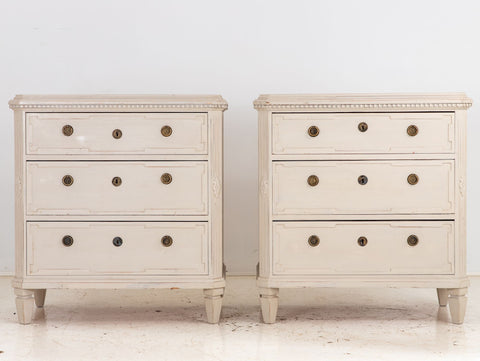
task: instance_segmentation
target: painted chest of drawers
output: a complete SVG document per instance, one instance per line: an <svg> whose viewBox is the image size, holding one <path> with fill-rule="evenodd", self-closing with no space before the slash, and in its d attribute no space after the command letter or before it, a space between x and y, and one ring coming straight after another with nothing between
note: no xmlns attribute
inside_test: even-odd
<svg viewBox="0 0 480 361"><path fill-rule="evenodd" d="M259 114L259 261L257 282L259 287L263 318L266 323L276 322L279 288L305 287L436 287L440 306L449 305L452 322L462 324L465 312L468 281L466 274L466 112L472 101L463 94L365 94L361 95L262 95L253 103Z"/></svg>
<svg viewBox="0 0 480 361"><path fill-rule="evenodd" d="M17 96L9 103L14 112L15 129L16 219L16 268L14 284L19 323L31 323L34 303L42 308L47 288L199 288L204 290L208 323L216 323L219 319L224 287L223 240L223 112L228 106L220 96Z"/></svg>

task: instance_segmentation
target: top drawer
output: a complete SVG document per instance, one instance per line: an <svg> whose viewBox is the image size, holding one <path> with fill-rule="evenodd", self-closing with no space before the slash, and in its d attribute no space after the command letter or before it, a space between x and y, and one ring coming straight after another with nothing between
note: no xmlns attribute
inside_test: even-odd
<svg viewBox="0 0 480 361"><path fill-rule="evenodd" d="M344 153L454 153L454 113L298 113L283 114L273 114L272 130L273 134L273 154L317 154Z"/></svg>
<svg viewBox="0 0 480 361"><path fill-rule="evenodd" d="M208 154L207 113L29 113L26 117L26 153L51 155L64 154L203 154Z"/></svg>

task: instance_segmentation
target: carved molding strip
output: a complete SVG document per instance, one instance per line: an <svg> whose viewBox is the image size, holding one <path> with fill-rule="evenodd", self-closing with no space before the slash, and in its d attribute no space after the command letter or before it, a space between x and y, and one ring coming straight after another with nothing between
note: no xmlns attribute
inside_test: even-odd
<svg viewBox="0 0 480 361"><path fill-rule="evenodd" d="M190 104L186 103L182 104L85 104L87 103L79 104L10 104L10 108L14 110L19 109L146 109L150 108L157 109L197 109L219 109L224 110L228 109L228 105L226 103L210 104Z"/></svg>
<svg viewBox="0 0 480 361"><path fill-rule="evenodd" d="M267 104L258 102L254 102L254 108L257 109L391 109L408 109L417 108L422 109L426 108L445 109L468 109L472 104L467 102L463 103L400 103L356 104L345 104L347 103L339 104Z"/></svg>

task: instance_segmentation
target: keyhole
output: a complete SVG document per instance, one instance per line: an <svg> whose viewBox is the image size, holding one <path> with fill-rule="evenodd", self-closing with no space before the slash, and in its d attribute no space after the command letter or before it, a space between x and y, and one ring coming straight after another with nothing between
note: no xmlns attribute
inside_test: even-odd
<svg viewBox="0 0 480 361"><path fill-rule="evenodd" d="M116 129L112 132L112 136L116 139L120 139L122 136L122 131L120 129Z"/></svg>
<svg viewBox="0 0 480 361"><path fill-rule="evenodd" d="M122 179L119 177L114 177L112 180L112 184L117 187L121 185L122 183Z"/></svg>
<svg viewBox="0 0 480 361"><path fill-rule="evenodd" d="M115 237L112 242L115 245L113 246L120 247L123 243L123 241L121 237Z"/></svg>
<svg viewBox="0 0 480 361"><path fill-rule="evenodd" d="M367 238L362 236L363 237L359 237L357 241L359 245L359 246L364 247L368 242Z"/></svg>
<svg viewBox="0 0 480 361"><path fill-rule="evenodd" d="M364 175L362 175L358 177L358 182L360 185L364 185L368 183L368 177Z"/></svg>

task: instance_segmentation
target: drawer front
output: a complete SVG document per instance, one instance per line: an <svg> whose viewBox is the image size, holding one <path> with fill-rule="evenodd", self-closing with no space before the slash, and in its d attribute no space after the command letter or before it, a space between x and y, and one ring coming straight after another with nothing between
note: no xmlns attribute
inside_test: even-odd
<svg viewBox="0 0 480 361"><path fill-rule="evenodd" d="M208 211L208 181L207 162L89 162L79 161L77 162L27 162L27 186L26 195L28 215L139 215L206 215Z"/></svg>
<svg viewBox="0 0 480 361"><path fill-rule="evenodd" d="M274 114L272 127L273 135L273 154L308 154L355 153L454 153L454 113L392 113L318 114Z"/></svg>
<svg viewBox="0 0 480 361"><path fill-rule="evenodd" d="M208 154L207 113L32 113L27 115L26 124L26 154L33 154L186 154Z"/></svg>
<svg viewBox="0 0 480 361"><path fill-rule="evenodd" d="M410 160L406 161L325 161L273 162L273 213L279 215L328 214L365 214L454 213L454 161L450 160ZM411 185L408 181L415 181L415 175L417 183Z"/></svg>
<svg viewBox="0 0 480 361"><path fill-rule="evenodd" d="M454 274L454 221L381 222L285 222L273 224L273 273L278 275L299 274L309 275L336 274L364 275L369 274L401 275L410 274ZM359 241L360 236L365 238Z"/></svg>
<svg viewBox="0 0 480 361"><path fill-rule="evenodd" d="M27 222L27 274L31 276L74 276L115 274L120 276L137 274L142 275L208 274L208 223L204 222L32 222ZM163 238L168 236L172 239Z"/></svg>

